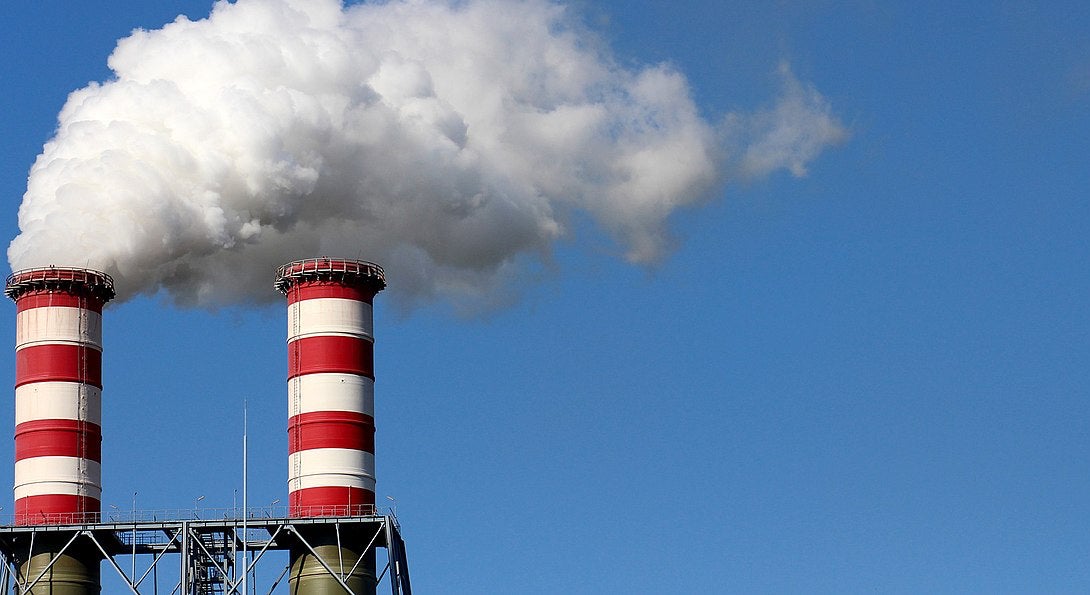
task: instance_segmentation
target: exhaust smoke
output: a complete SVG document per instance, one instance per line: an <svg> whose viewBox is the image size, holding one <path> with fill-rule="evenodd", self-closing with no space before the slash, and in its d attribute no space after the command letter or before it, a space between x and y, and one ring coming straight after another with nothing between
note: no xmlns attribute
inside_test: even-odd
<svg viewBox="0 0 1090 595"><path fill-rule="evenodd" d="M138 30L118 43L108 62L115 78L72 92L58 117L58 128L32 167L19 213L20 232L7 250L13 270L56 264L99 269L115 277L120 300L163 291L179 304L206 307L271 300L267 281L277 265L302 255L362 256L385 264L395 301L404 307L432 298L487 305L512 286L529 262L547 261L551 245L570 232L572 215L587 216L619 244L632 263L655 263L669 248L668 220L674 210L709 199L731 175L758 176L783 168L801 176L808 161L847 134L821 95L783 69L783 95L755 114L729 114L713 123L698 113L684 75L668 65L626 66L563 5L541 0L412 0L345 6L335 0L243 0L216 3L209 17L195 22L182 17L156 31Z"/></svg>

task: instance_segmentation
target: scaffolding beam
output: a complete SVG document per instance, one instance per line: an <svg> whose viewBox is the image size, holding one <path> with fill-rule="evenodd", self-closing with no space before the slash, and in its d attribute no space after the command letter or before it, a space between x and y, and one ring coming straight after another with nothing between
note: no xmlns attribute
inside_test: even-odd
<svg viewBox="0 0 1090 595"><path fill-rule="evenodd" d="M385 549L389 568L389 585L392 595L411 595L404 545L396 518L388 515L356 515L340 517L192 519L50 525L0 526L0 584L20 575L20 568L34 553L34 543L45 538L67 542L66 548L81 543L94 548L110 565L131 592L138 595L159 593L158 574L168 576L167 593L172 588L181 595L237 594L244 575L254 571L268 551L314 550L303 535L310 531L330 530L339 538L358 539L353 545L365 555L379 548ZM320 566L338 583L348 589L345 578L351 574L359 560L344 560L335 568L319 560ZM142 573L126 574L116 559L125 556L133 556L133 569L138 556L149 560ZM247 591L272 593L285 574L277 567L265 576L277 577L266 585L247 585ZM235 563L241 542L255 558ZM32 586L34 577L22 577L15 580L24 589ZM346 564L353 569L344 574ZM149 575L157 578L147 582Z"/></svg>

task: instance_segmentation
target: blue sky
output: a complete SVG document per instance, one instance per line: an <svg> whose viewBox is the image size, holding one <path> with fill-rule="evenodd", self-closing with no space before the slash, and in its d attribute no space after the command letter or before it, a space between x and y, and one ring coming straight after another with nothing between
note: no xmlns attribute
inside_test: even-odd
<svg viewBox="0 0 1090 595"><path fill-rule="evenodd" d="M1084 592L1090 589L1090 472L1087 236L1090 137L1090 10L1080 3L936 3L903 7L880 3L660 3L585 2L576 7L625 64L670 63L688 79L694 101L705 118L758 110L778 93L780 63L821 93L851 136L811 161L803 178L780 171L759 179L730 181L706 204L684 208L670 218L677 248L655 268L625 264L620 249L586 220L554 248L551 262L511 306L467 320L440 300L406 312L376 300L378 498L395 497L417 589L437 593L990 592ZM107 309L104 369L104 504L153 508L228 506L241 483L241 402L250 403L250 503L264 504L286 495L285 314L281 305L194 310L178 308L159 298L141 298ZM28 169L52 133L68 92L110 77L104 60L133 28L156 29L179 15L207 17L208 2L39 4L7 8L1 77L6 93L0 116L0 232L12 238ZM13 385L13 357L0 370L0 384ZM14 336L13 305L0 330ZM10 399L0 423L12 427Z"/></svg>

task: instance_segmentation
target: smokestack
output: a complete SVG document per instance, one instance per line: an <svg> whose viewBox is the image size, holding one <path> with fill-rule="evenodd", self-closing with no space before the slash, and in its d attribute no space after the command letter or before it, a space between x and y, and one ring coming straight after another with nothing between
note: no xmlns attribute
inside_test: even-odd
<svg viewBox="0 0 1090 595"><path fill-rule="evenodd" d="M291 517L341 516L373 514L375 504L373 329L372 305L374 296L386 286L383 268L368 262L329 258L295 261L279 268L275 285L288 299L289 500ZM292 593L331 593L343 590L310 553L301 549L292 551L292 571L289 579ZM319 526L306 536L320 557L332 566L342 560L356 560L364 552L360 536L338 536ZM373 549L346 581L358 593L373 593L376 583Z"/></svg>
<svg viewBox="0 0 1090 595"><path fill-rule="evenodd" d="M95 522L100 511L101 415L101 313L104 304L114 296L113 281L107 274L89 270L50 267L20 271L8 278L5 293L17 303L16 349L15 512L17 525Z"/></svg>
<svg viewBox="0 0 1090 595"><path fill-rule="evenodd" d="M101 496L101 308L115 295L112 277L103 273L84 269L48 267L18 271L8 278L5 292L17 305L16 343L15 486L15 523L20 525L63 524L98 522ZM51 567L41 592L75 593L99 593L99 556L92 549L75 547L66 551ZM45 539L22 569L24 576L37 576L57 555L65 544Z"/></svg>

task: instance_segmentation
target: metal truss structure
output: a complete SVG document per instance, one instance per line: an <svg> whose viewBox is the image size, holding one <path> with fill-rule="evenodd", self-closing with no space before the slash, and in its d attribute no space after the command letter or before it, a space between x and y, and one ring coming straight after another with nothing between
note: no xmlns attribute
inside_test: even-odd
<svg viewBox="0 0 1090 595"><path fill-rule="evenodd" d="M346 581L369 554L373 556L376 548L385 548L387 563L368 592L372 593L387 578L393 595L412 595L404 543L395 516L371 514L339 517L153 520L46 525L0 526L0 593L30 593L67 550L96 550L133 595L163 594L182 595L249 595L253 593L273 593L290 570L284 566L274 580L262 585L256 584L257 567L270 551L289 550L309 552L348 595L355 595ZM362 553L358 559L323 560L306 536L315 532L335 536L336 541ZM34 576L24 576L23 566L36 555L35 543L65 543L52 562ZM132 556L128 572L117 559ZM168 577L165 585L160 584L161 576ZM138 570L137 559L146 560ZM274 572L262 571L264 576L274 576Z"/></svg>

